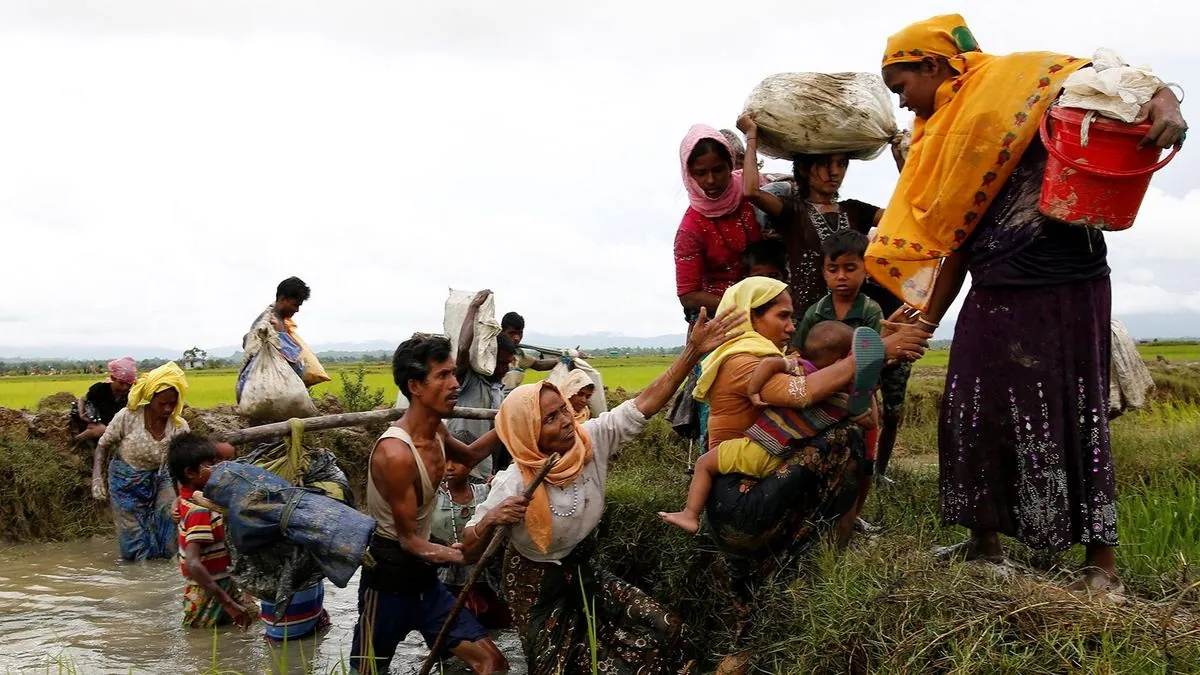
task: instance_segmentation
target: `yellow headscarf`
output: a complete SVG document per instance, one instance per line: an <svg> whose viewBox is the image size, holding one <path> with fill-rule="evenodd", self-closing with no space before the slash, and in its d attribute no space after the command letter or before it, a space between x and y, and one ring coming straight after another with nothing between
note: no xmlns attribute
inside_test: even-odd
<svg viewBox="0 0 1200 675"><path fill-rule="evenodd" d="M170 389L175 389L178 393L178 400L172 415L172 419L176 427L180 427L183 423L182 412L185 398L188 388L187 380L183 370L174 362L170 362L140 376L132 387L128 396L128 409L135 410L150 403L154 395Z"/></svg>
<svg viewBox="0 0 1200 675"><path fill-rule="evenodd" d="M726 289L717 310L717 315L734 308L744 311L746 315L743 323L731 330L745 330L740 336L730 339L709 354L701 363L701 371L693 395L696 401L705 401L722 363L731 356L738 354L748 354L761 357L782 355L781 349L772 342L753 330L749 310L763 306L787 289L787 285L780 281L765 277L750 277Z"/></svg>
<svg viewBox="0 0 1200 675"><path fill-rule="evenodd" d="M547 381L517 387L503 401L496 417L496 432L518 466L527 485L532 482L548 457L538 448L542 416L539 397L544 388L562 392ZM575 445L565 453L546 476L545 482L561 487L571 484L593 457L593 446L589 435L576 423ZM547 491L543 483L534 491L526 512L525 527L533 543L543 552L548 549L552 534L552 518Z"/></svg>
<svg viewBox="0 0 1200 675"><path fill-rule="evenodd" d="M576 369L569 372L567 376L562 382L560 386L562 394L569 402L570 398L587 386L595 386L587 372L580 369ZM585 405L582 411L575 411L572 406L572 412L577 422L581 424L590 418L590 407Z"/></svg>
<svg viewBox="0 0 1200 675"><path fill-rule="evenodd" d="M920 61L927 57L945 57L956 74L945 81L936 93L934 114L927 120L917 119L906 164L867 255L869 274L899 298L920 309L927 308L940 259L961 247L1038 132L1039 121L1059 93L1065 78L1088 62L1061 54L1035 52L996 56L981 52L964 19L958 14L934 17L911 25L889 39L882 66Z"/></svg>

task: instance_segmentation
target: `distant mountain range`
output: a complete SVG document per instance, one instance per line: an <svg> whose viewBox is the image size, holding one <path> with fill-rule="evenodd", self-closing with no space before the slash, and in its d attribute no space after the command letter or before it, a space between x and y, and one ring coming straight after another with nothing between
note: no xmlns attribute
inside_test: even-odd
<svg viewBox="0 0 1200 675"><path fill-rule="evenodd" d="M0 346L0 359L15 360L101 360L127 355L139 360L148 359L179 359L185 348L174 349L150 346L115 345L111 346ZM525 344L551 348L577 347L585 351L615 348L671 348L683 345L686 337L683 333L650 337L637 337L603 332L584 335L561 336L527 333L523 340ZM355 357L359 355L394 351L399 342L381 340L357 342L337 342L310 345L319 356ZM241 357L241 346L220 346L206 349L210 357L221 358Z"/></svg>
<svg viewBox="0 0 1200 675"><path fill-rule="evenodd" d="M178 359L186 347L176 349L148 346L82 346L0 346L0 359L12 360L27 359L100 360L126 355L139 359ZM612 332L601 332L576 335L550 335L530 332L524 336L524 344L550 348L578 347L583 350L605 350L611 348L674 348L684 344L685 337L683 333L643 337L628 336ZM1200 339L1200 313L1178 313L1174 314L1142 314L1116 317L1123 321L1135 339ZM349 357L367 353L392 352L399 343L389 340L371 340L356 342L336 342L310 345L319 356L326 354ZM206 349L210 356L218 358L240 357L241 346L228 345ZM938 338L950 338L950 331L939 331Z"/></svg>

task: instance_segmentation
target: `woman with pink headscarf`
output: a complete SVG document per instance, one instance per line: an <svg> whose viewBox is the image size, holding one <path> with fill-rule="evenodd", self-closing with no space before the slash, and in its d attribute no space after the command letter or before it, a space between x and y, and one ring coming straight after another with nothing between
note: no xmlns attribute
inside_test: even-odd
<svg viewBox="0 0 1200 675"><path fill-rule="evenodd" d="M84 397L78 400L72 416L78 425L87 427L76 436L76 440L82 442L98 439L102 437L108 425L119 411L127 405L127 396L137 377L137 365L131 357L123 357L107 363L109 376L106 380L93 384L88 390Z"/></svg>
<svg viewBox="0 0 1200 675"><path fill-rule="evenodd" d="M762 235L753 206L743 196L739 171L735 171L735 153L726 137L717 129L704 125L694 125L680 145L681 174L690 204L678 228L674 245L677 293L688 323L694 322L701 308L707 308L709 317L713 316L725 290L745 277L743 255L747 245L761 239Z"/></svg>

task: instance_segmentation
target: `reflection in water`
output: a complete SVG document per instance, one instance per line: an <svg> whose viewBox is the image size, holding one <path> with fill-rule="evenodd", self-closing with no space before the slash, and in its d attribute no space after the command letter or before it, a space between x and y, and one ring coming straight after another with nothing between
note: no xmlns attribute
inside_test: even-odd
<svg viewBox="0 0 1200 675"><path fill-rule="evenodd" d="M276 672L284 650L270 647L262 637L261 623L244 632L225 627L216 632L182 628L182 577L175 561L128 563L118 560L116 543L105 538L61 544L21 545L0 550L0 669L18 673L26 669L56 672L58 660L73 665L81 673L198 673L213 669L246 673ZM287 673L338 673L350 650L355 620L358 576L343 590L326 582L325 603L334 625L317 637L287 643ZM414 633L402 644L392 665L391 673L415 673L428 653L419 635ZM516 636L511 631L500 633L496 641L517 673L524 673L524 662ZM457 660L446 663L445 673L470 672Z"/></svg>

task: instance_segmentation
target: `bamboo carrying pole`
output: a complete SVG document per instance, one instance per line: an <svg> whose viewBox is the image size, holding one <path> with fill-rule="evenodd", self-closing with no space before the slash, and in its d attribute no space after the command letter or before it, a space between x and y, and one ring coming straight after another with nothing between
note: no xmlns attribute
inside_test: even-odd
<svg viewBox="0 0 1200 675"><path fill-rule="evenodd" d="M394 421L403 416L407 408L388 409L354 413L342 413L302 419L304 431L317 431L342 427ZM217 433L212 435L215 440L233 444L239 444L286 436L291 433L291 421L286 421L243 429ZM480 420L494 420L497 411L490 409L468 408L456 408L445 417Z"/></svg>
<svg viewBox="0 0 1200 675"><path fill-rule="evenodd" d="M438 655L456 617L465 605L470 590L482 573L486 562L499 548L507 534L509 526L504 525L497 528L484 552L474 566L451 611L448 615L418 675L428 675L438 659ZM531 499L534 491L543 481L550 470L560 457L559 453L554 453L548 458L531 483L527 486L523 495L526 500Z"/></svg>

